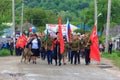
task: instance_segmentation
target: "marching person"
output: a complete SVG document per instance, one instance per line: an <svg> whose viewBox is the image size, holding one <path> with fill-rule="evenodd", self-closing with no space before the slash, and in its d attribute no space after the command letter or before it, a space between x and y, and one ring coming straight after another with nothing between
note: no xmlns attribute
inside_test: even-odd
<svg viewBox="0 0 120 80"><path fill-rule="evenodd" d="M85 33L85 40L84 38L85 42L85 61L86 65L89 65L90 61L90 50L91 42L89 38L88 33Z"/></svg>
<svg viewBox="0 0 120 80"><path fill-rule="evenodd" d="M68 43L64 41L64 45L65 49L63 55L62 53L63 61L63 65L66 65L67 54L68 48Z"/></svg>
<svg viewBox="0 0 120 80"><path fill-rule="evenodd" d="M57 60L58 58L59 62L59 66L61 66L61 62L62 56L60 53L60 43L59 39L58 35L59 37L59 32L56 33L57 37L55 39L54 37L53 45L53 49L54 53L53 58L55 59L55 63L56 67L58 63Z"/></svg>
<svg viewBox="0 0 120 80"><path fill-rule="evenodd" d="M45 44L45 46L47 57L48 64L52 64L53 52L52 46L53 40L53 39L50 35L49 33L48 35L48 39L46 40L44 46Z"/></svg>
<svg viewBox="0 0 120 80"><path fill-rule="evenodd" d="M82 36L80 42L80 53L82 58L85 58L85 53L84 44L85 46L84 36Z"/></svg>
<svg viewBox="0 0 120 80"><path fill-rule="evenodd" d="M42 32L40 37L41 41L41 50L40 51L42 60L45 60L46 56L45 43L45 34L46 33Z"/></svg>
<svg viewBox="0 0 120 80"><path fill-rule="evenodd" d="M40 57L39 52L41 45L40 39L38 39L37 34L33 34L32 37L32 39L29 44L31 45L31 50L33 54L32 56L33 64L36 64L36 60L39 55Z"/></svg>
<svg viewBox="0 0 120 80"><path fill-rule="evenodd" d="M78 64L80 64L80 59L78 57L79 55L79 39L78 41L77 36L74 32L73 36L74 34L73 38L70 43L71 55L71 64L73 64L73 57L74 59L74 63L76 66L77 60L78 59Z"/></svg>
<svg viewBox="0 0 120 80"><path fill-rule="evenodd" d="M71 53L70 44L71 40L69 43L68 41L68 51L67 49L68 55L68 60L70 63L71 59ZM70 39L72 40L73 38L73 34L70 34Z"/></svg>

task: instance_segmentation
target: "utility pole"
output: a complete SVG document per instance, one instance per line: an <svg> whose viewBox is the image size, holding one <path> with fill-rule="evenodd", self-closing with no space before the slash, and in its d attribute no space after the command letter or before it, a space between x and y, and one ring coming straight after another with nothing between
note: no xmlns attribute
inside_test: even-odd
<svg viewBox="0 0 120 80"><path fill-rule="evenodd" d="M14 0L12 0L12 37L15 43L15 4ZM14 45L15 47L15 44Z"/></svg>
<svg viewBox="0 0 120 80"><path fill-rule="evenodd" d="M23 25L23 18L24 6L24 0L22 0L22 7L21 18L21 28L20 35L22 35L22 31L23 27L22 29Z"/></svg>
<svg viewBox="0 0 120 80"><path fill-rule="evenodd" d="M97 21L98 23L97 16L98 18L97 11L97 0L94 0L94 23L96 26L97 29Z"/></svg>
<svg viewBox="0 0 120 80"><path fill-rule="evenodd" d="M108 0L108 9L107 16L107 20L106 33L106 39L105 52L108 52L108 46L109 34L110 22L111 10L111 0Z"/></svg>

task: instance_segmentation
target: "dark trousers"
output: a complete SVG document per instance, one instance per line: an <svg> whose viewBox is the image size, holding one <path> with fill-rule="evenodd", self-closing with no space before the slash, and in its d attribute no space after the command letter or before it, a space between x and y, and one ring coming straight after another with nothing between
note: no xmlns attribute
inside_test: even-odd
<svg viewBox="0 0 120 80"><path fill-rule="evenodd" d="M47 54L45 53L47 53L44 47L42 47L41 50L41 57L44 61L45 59Z"/></svg>
<svg viewBox="0 0 120 80"><path fill-rule="evenodd" d="M108 53L112 54L112 48L109 48L108 51Z"/></svg>
<svg viewBox="0 0 120 80"><path fill-rule="evenodd" d="M78 59L78 65L80 62L80 54L76 51L72 51L71 54L71 65L73 62L73 57L74 59L74 64L76 64Z"/></svg>
<svg viewBox="0 0 120 80"><path fill-rule="evenodd" d="M78 60L78 64L80 64L80 53L78 51L75 55L75 64L76 64Z"/></svg>
<svg viewBox="0 0 120 80"><path fill-rule="evenodd" d="M87 66L90 62L90 49L85 49L85 62Z"/></svg>
<svg viewBox="0 0 120 80"><path fill-rule="evenodd" d="M46 54L47 52L47 58L48 64L52 64L53 52L51 50L47 50Z"/></svg>
<svg viewBox="0 0 120 80"><path fill-rule="evenodd" d="M21 56L23 50L21 49L23 48L18 47L20 48L16 48L16 56Z"/></svg>
<svg viewBox="0 0 120 80"><path fill-rule="evenodd" d="M62 55L59 53L54 53L55 64L56 66L59 62L59 67L61 64ZM58 63L57 61L58 59Z"/></svg>

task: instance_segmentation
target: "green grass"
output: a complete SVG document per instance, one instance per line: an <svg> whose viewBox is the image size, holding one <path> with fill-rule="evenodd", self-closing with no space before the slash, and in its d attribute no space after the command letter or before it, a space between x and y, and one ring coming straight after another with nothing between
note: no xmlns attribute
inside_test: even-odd
<svg viewBox="0 0 120 80"><path fill-rule="evenodd" d="M3 49L1 50L0 51L0 56L9 56L10 55L10 51L7 49Z"/></svg>
<svg viewBox="0 0 120 80"><path fill-rule="evenodd" d="M101 55L101 57L107 58L111 60L113 60L113 62L116 66L120 68L120 51L115 51L115 49L112 53L112 54L107 53L103 52Z"/></svg>

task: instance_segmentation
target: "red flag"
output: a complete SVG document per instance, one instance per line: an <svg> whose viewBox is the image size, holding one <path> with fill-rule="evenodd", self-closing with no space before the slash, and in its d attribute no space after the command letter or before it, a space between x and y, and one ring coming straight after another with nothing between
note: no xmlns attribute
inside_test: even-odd
<svg viewBox="0 0 120 80"><path fill-rule="evenodd" d="M64 42L62 32L61 26L62 28L61 18L59 14L58 19L58 29L60 42L60 53L61 55L64 51Z"/></svg>
<svg viewBox="0 0 120 80"><path fill-rule="evenodd" d="M23 34L23 35L19 37L16 43L16 48L20 47L23 48L24 48L25 44L26 46L27 41L27 37Z"/></svg>
<svg viewBox="0 0 120 80"><path fill-rule="evenodd" d="M23 39L23 43L25 46L27 42L27 38L23 33L21 37Z"/></svg>
<svg viewBox="0 0 120 80"><path fill-rule="evenodd" d="M97 33L96 25L95 25L90 36L90 41L91 39L92 44L90 48L90 58L91 58L99 62L100 62L100 53L98 43L99 45Z"/></svg>
<svg viewBox="0 0 120 80"><path fill-rule="evenodd" d="M22 37L20 36L17 41L16 44L16 48L20 47L23 48L24 48L24 45Z"/></svg>

